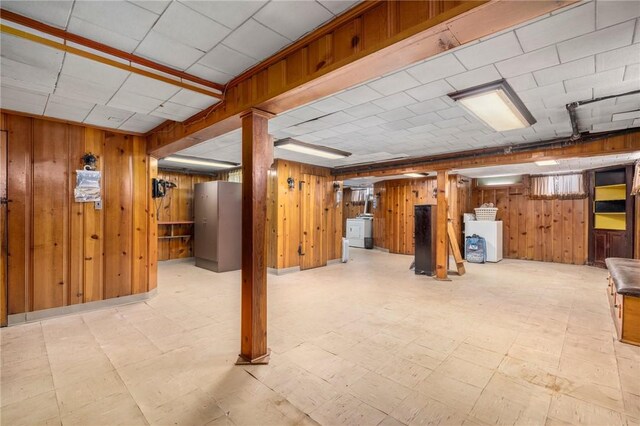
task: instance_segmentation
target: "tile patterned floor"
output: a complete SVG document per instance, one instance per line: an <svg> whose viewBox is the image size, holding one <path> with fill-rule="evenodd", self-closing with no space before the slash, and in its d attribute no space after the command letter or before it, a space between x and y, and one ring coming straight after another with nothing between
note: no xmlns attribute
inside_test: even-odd
<svg viewBox="0 0 640 426"><path fill-rule="evenodd" d="M239 272L217 274L193 267L189 260L164 262L160 267L159 293L154 299L141 303L8 328L1 331L1 419L3 425L63 424L68 425L129 425L142 424L229 425L310 424L341 425L504 424L559 425L563 424L638 425L640 417L640 348L615 342L605 294L605 271L587 267L507 260L495 265L468 265L468 274L443 283L409 272L410 257L371 251L352 250L352 262L281 276L269 276L269 345L273 351L270 366L234 367L239 345Z"/></svg>

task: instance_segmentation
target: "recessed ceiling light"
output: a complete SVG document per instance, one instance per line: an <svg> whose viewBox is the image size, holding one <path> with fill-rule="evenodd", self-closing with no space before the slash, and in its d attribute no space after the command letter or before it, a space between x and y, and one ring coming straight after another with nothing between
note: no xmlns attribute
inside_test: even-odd
<svg viewBox="0 0 640 426"><path fill-rule="evenodd" d="M542 160L538 161L535 161L535 164L539 166L547 166L556 165L559 163L555 160Z"/></svg>
<svg viewBox="0 0 640 426"><path fill-rule="evenodd" d="M464 108L490 127L499 132L525 128L537 122L528 110L524 104L506 81L504 79L456 92L448 95L455 101L460 103Z"/></svg>
<svg viewBox="0 0 640 426"><path fill-rule="evenodd" d="M189 157L183 156L170 156L162 159L163 161L168 162L201 166L206 166L214 168L234 168L239 166L238 164L234 163L196 158Z"/></svg>
<svg viewBox="0 0 640 426"><path fill-rule="evenodd" d="M290 138L286 138L275 141L274 146L280 148L299 153L321 157L329 159L339 159L347 157L351 155L351 153L324 146L315 145L303 142Z"/></svg>

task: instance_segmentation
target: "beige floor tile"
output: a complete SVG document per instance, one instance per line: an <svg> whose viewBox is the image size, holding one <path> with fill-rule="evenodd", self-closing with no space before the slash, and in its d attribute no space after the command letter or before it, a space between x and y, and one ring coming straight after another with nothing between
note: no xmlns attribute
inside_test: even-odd
<svg viewBox="0 0 640 426"><path fill-rule="evenodd" d="M443 362L434 372L472 385L478 387L483 388L492 376L495 370L483 367L456 357L452 355Z"/></svg>
<svg viewBox="0 0 640 426"><path fill-rule="evenodd" d="M623 392L624 410L627 415L633 418L640 419L640 396L631 393Z"/></svg>
<svg viewBox="0 0 640 426"><path fill-rule="evenodd" d="M305 371L301 374L294 377L273 389L305 413L310 413L315 409L338 395L338 391L329 383Z"/></svg>
<svg viewBox="0 0 640 426"><path fill-rule="evenodd" d="M380 375L405 386L414 389L434 371L411 361L398 357L392 357L390 360L376 371Z"/></svg>
<svg viewBox="0 0 640 426"><path fill-rule="evenodd" d="M331 331L320 336L312 340L313 344L333 354L338 355L347 351L353 346L357 343L351 339L343 336L335 332Z"/></svg>
<svg viewBox="0 0 640 426"><path fill-rule="evenodd" d="M113 395L128 393L128 389L124 384L116 371L109 371L109 372L96 375L92 377L88 377L83 381L69 384L62 387L56 388L56 393L61 416L64 416L85 406Z"/></svg>
<svg viewBox="0 0 640 426"><path fill-rule="evenodd" d="M618 375L618 371L616 363L606 364L591 362L580 359L566 357L562 356L559 363L558 375L577 381L589 381L593 383L614 388L620 388L620 383Z"/></svg>
<svg viewBox="0 0 640 426"><path fill-rule="evenodd" d="M224 412L217 404L214 398L198 389L183 396L154 408L146 410L143 413L151 425L203 425L225 416Z"/></svg>
<svg viewBox="0 0 640 426"><path fill-rule="evenodd" d="M403 347L397 352L398 356L402 357L417 364L429 369L434 370L446 359L447 355L441 352L438 352L431 349L415 343L410 343Z"/></svg>
<svg viewBox="0 0 640 426"><path fill-rule="evenodd" d="M417 387L422 394L439 401L449 406L456 407L461 411L469 413L481 394L482 388L474 386L470 384L456 380L448 376L434 372Z"/></svg>
<svg viewBox="0 0 640 426"><path fill-rule="evenodd" d="M48 391L23 400L3 406L0 412L0 421L3 425L22 426L30 426L38 424L54 424L59 421L59 414L55 391Z"/></svg>
<svg viewBox="0 0 640 426"><path fill-rule="evenodd" d="M390 415L397 420L404 424L408 424L427 403L430 399L424 394L413 390L404 400L391 411Z"/></svg>
<svg viewBox="0 0 640 426"><path fill-rule="evenodd" d="M391 416L387 416L376 426L402 426L406 424L404 423L403 423Z"/></svg>
<svg viewBox="0 0 640 426"><path fill-rule="evenodd" d="M43 393L50 391L54 389L53 378L47 367L41 374L33 375L22 377L15 377L11 380L5 380L4 378L0 381L1 399L2 407L22 401Z"/></svg>
<svg viewBox="0 0 640 426"><path fill-rule="evenodd" d="M310 415L311 418L320 424L325 425L377 425L385 419L386 414L364 403L352 395L345 394L337 397L327 402L313 411Z"/></svg>
<svg viewBox="0 0 640 426"><path fill-rule="evenodd" d="M133 399L129 394L115 394L82 407L62 417L62 423L64 426L71 425L88 425L97 426L101 425L110 426L124 426L147 425L147 421Z"/></svg>
<svg viewBox="0 0 640 426"><path fill-rule="evenodd" d="M349 392L360 400L381 411L388 414L406 398L411 393L410 389L394 382L374 372L370 372L361 379L352 384L349 388Z"/></svg>
<svg viewBox="0 0 640 426"><path fill-rule="evenodd" d="M500 364L506 353L499 353L471 345L467 343L462 343L452 352L452 356L490 369L496 369Z"/></svg>
<svg viewBox="0 0 640 426"><path fill-rule="evenodd" d="M621 425L625 423L621 414L617 412L564 395L555 395L552 398L548 413L548 417L571 424L592 425Z"/></svg>
<svg viewBox="0 0 640 426"><path fill-rule="evenodd" d="M442 403L432 399L429 399L426 404L416 415L409 424L412 425L455 425L462 424L466 418L466 414L461 413L458 409L450 407Z"/></svg>

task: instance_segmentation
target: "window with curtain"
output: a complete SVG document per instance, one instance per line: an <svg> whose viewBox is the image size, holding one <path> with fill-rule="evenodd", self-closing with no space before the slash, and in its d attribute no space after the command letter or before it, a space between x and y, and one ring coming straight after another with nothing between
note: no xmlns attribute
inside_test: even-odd
<svg viewBox="0 0 640 426"><path fill-rule="evenodd" d="M555 175L530 176L530 198L535 199L578 199L587 197L583 173L577 174Z"/></svg>

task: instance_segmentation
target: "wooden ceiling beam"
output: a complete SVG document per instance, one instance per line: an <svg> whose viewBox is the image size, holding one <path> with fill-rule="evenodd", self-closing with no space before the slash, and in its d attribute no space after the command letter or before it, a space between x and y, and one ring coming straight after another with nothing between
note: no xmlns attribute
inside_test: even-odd
<svg viewBox="0 0 640 426"><path fill-rule="evenodd" d="M252 107L278 114L415 63L456 47L514 26L573 3L577 0L537 1L514 1L504 0L482 1L451 1L439 0L391 1L366 2L318 29L308 36L238 77L228 85L225 100L219 108L202 112L181 123L165 123L149 133L149 153L156 156L165 156L240 127L240 114Z"/></svg>
<svg viewBox="0 0 640 426"><path fill-rule="evenodd" d="M170 75L179 79L188 81L212 89L219 92L216 97L221 98L220 94L224 91L225 86L170 67L113 47L89 39L49 25L4 9L0 8L0 18L7 21L12 22L37 31L46 34L63 39L66 43L71 42L93 50L106 54Z"/></svg>
<svg viewBox="0 0 640 426"><path fill-rule="evenodd" d="M336 169L332 171L336 180L343 180L364 177L380 177L400 175L407 173L420 173L447 170L527 163L543 160L552 160L603 155L628 153L640 150L640 130L626 130L625 131L602 135L585 136L583 140L571 141L567 138L533 144L507 147L501 147L467 151L433 156L391 161Z"/></svg>

